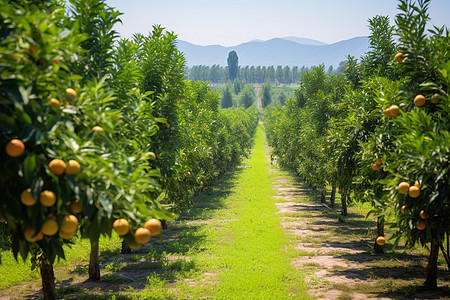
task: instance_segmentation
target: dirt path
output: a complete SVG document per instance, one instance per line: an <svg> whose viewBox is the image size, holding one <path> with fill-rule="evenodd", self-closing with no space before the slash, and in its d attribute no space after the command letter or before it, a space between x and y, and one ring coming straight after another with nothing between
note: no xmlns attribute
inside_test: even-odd
<svg viewBox="0 0 450 300"><path fill-rule="evenodd" d="M423 282L426 262L425 252L407 252L403 249L402 256L395 253L379 255L373 254L372 247L374 236L375 222L365 218L351 210L349 217L345 223L339 222L337 209L332 209L320 203L318 193L298 182L298 178L275 167L272 172L281 172L273 188L279 192L275 198L280 200L277 204L282 226L287 234L292 238L300 255L292 259L291 263L301 272L304 272L308 288L308 294L317 299L367 299L371 298L384 299L450 299L448 292L448 276L445 269L441 269L445 282L440 284L445 287L435 292L421 291L420 286Z"/></svg>
<svg viewBox="0 0 450 300"><path fill-rule="evenodd" d="M260 96L259 88L257 87L255 87L256 94L257 100L257 106L258 110L261 110L262 108L262 104Z"/></svg>

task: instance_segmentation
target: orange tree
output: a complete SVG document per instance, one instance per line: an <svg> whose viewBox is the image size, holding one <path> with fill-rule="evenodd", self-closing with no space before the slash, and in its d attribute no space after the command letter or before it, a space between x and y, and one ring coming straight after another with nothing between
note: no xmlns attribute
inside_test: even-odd
<svg viewBox="0 0 450 300"><path fill-rule="evenodd" d="M145 151L136 157L131 157L122 151L123 146L116 141L115 124L120 112L113 108L114 95L103 86L103 82L89 81L82 86L78 83L82 77L73 73L70 67L71 61L81 50L80 44L86 37L77 33L76 27L71 30L63 27L64 19L61 6L44 2L38 5L25 2L20 5L2 1L0 10L2 15L0 49L1 47L0 141L1 149L0 184L3 195L0 200L1 221L7 223L1 228L12 238L12 249L16 259L19 253L24 259L31 253L34 265L40 266L45 299L54 297L54 281L52 264L56 256L64 257L63 244L69 242L79 229L83 236L94 239L100 234L110 234L114 218L126 216L132 224L140 224L146 211L146 203L153 203L147 192L155 188L154 180L148 174L153 172L146 161L153 154ZM125 235L125 239L135 239L131 231Z"/></svg>
<svg viewBox="0 0 450 300"><path fill-rule="evenodd" d="M410 246L419 243L424 246L430 244L430 253L425 286L432 288L437 287L437 260L440 247L449 267L448 246L446 252L443 243L450 233L449 181L450 133L450 104L449 100L450 84L449 76L450 72L450 37L447 28L434 28L427 33L425 29L428 19L427 9L430 1L420 1L416 4L401 0L399 7L401 11L396 20L400 44L399 53L396 57L398 70L405 76L405 83L400 87L398 96L391 99L400 109L400 114L395 120L391 132L395 139L395 149L387 153L390 162L386 169L391 174L385 182L389 190L386 202L395 212L396 218L392 225L397 230L394 236L397 243L403 236Z"/></svg>

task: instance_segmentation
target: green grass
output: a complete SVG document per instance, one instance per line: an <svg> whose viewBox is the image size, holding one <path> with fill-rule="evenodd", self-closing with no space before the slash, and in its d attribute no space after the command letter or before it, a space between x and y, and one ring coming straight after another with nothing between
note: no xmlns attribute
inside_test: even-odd
<svg viewBox="0 0 450 300"><path fill-rule="evenodd" d="M182 237L188 251L183 247L179 247L180 242L173 243L169 248L180 251L190 257L189 261L178 260L180 265L175 269L177 261L170 263L178 274L171 279L176 282L171 284L165 274L156 274L149 278L146 291L142 292L139 296L144 298L151 295L154 299L167 297L174 298L253 299L306 299L306 286L303 281L302 274L290 266L290 258L298 255L281 229L279 217L275 214L278 210L274 204L278 201L270 196L277 194L271 187L275 177L269 173L269 163L266 158L264 150L265 138L261 125L256 133L255 144L251 158L242 163L252 168L242 168L238 170L226 180L214 188L214 194L207 199L200 199L192 210L192 221L199 217L206 221L195 227L180 231L177 238ZM204 200L212 201L203 204ZM179 272L185 268L184 274ZM185 223L189 224L188 216Z"/></svg>

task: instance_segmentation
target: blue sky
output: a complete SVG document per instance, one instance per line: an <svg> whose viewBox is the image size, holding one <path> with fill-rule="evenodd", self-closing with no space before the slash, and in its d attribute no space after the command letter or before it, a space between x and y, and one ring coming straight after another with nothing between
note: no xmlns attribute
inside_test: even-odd
<svg viewBox="0 0 450 300"><path fill-rule="evenodd" d="M399 1L395 0L273 0L173 0L106 0L106 3L124 13L121 17L123 25L118 25L115 29L124 37L130 37L133 33L140 32L146 35L151 29L153 24L160 24L167 29L175 32L182 40L201 45L210 45L219 44L225 46L230 46L256 39L265 40L276 37L294 36L314 39L327 43L332 43L358 36L369 35L367 20L376 15L388 15L392 22L398 12L397 8ZM432 0L430 6L429 13L433 25L450 27L450 0Z"/></svg>

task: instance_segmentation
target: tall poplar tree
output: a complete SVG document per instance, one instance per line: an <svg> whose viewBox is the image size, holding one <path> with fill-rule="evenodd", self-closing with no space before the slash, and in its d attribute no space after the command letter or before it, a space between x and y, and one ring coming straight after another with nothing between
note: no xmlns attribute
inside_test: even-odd
<svg viewBox="0 0 450 300"><path fill-rule="evenodd" d="M229 73L229 78L232 84L237 76L238 70L238 57L235 51L234 51L229 52L229 53L227 61Z"/></svg>

